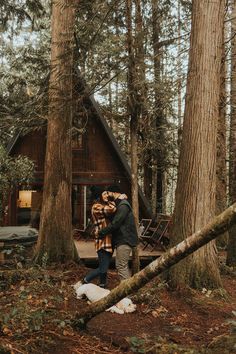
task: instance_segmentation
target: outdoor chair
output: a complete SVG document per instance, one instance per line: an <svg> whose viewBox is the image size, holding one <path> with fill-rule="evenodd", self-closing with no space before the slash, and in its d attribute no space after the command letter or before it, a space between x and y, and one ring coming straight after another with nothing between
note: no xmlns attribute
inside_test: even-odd
<svg viewBox="0 0 236 354"><path fill-rule="evenodd" d="M142 219L139 224L139 236L140 238L145 235L145 234L150 226L152 222L152 219Z"/></svg>
<svg viewBox="0 0 236 354"><path fill-rule="evenodd" d="M152 219L142 219L139 224L138 237L139 235L139 240L144 246L146 243L146 237L149 236L149 227L150 227L152 223Z"/></svg>
<svg viewBox="0 0 236 354"><path fill-rule="evenodd" d="M143 250L150 246L152 251L155 249L160 248L164 251L166 250L166 246L168 246L169 242L169 229L171 222L171 218L169 215L159 214L157 217L157 222L153 221L149 225L144 234L140 236L140 240L144 245Z"/></svg>
<svg viewBox="0 0 236 354"><path fill-rule="evenodd" d="M139 240L144 246L143 250L147 246L150 239L153 233L157 226L157 222L155 220L151 219L142 219L140 223L139 230Z"/></svg>

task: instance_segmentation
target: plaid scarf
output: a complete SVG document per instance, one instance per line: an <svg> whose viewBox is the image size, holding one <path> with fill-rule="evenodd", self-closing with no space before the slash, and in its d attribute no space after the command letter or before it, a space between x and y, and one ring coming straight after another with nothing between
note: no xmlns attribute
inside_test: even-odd
<svg viewBox="0 0 236 354"><path fill-rule="evenodd" d="M111 240L111 235L107 235L102 239L98 239L98 234L99 230L100 230L107 226L109 222L107 218L116 212L116 207L114 202L108 202L105 204L103 204L99 202L95 202L93 205L91 210L92 220L94 224L95 246L96 252L102 249L106 250L108 252L113 253L112 245Z"/></svg>

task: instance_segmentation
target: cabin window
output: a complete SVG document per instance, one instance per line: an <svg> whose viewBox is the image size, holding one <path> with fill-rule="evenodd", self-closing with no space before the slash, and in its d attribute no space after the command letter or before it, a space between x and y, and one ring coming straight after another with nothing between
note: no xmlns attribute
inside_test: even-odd
<svg viewBox="0 0 236 354"><path fill-rule="evenodd" d="M79 134L72 136L72 149L75 150L79 150L83 149L83 136L82 134Z"/></svg>
<svg viewBox="0 0 236 354"><path fill-rule="evenodd" d="M28 190L21 190L23 191L19 191L18 206L20 208L31 208L32 198L32 192L34 191Z"/></svg>

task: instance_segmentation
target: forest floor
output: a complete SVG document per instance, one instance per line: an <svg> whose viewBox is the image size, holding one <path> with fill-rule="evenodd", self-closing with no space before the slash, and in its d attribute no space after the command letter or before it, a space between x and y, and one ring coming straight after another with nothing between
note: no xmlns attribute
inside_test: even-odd
<svg viewBox="0 0 236 354"><path fill-rule="evenodd" d="M187 353L191 354L204 353L220 354L236 352L236 275L234 271L224 266L222 276L224 289L212 291L205 289L201 291L192 290L172 291L160 278L156 278L131 297L133 302L137 304L137 312L121 315L115 313L105 312L92 319L84 331L74 328L73 321L76 313L88 306L86 300L77 300L72 285L81 280L88 270L84 265L68 264L62 267L58 265L44 268L23 264L23 258L14 257L15 261L1 266L0 275L0 353L9 353L13 354L22 353L86 354L127 353L163 353L172 354ZM118 280L115 270L109 270L109 288L111 289L118 285Z"/></svg>

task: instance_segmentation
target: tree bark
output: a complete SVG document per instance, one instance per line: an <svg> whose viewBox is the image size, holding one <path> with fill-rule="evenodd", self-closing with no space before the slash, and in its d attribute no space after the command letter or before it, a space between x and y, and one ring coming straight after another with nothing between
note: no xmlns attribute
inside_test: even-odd
<svg viewBox="0 0 236 354"><path fill-rule="evenodd" d="M178 105L178 109L177 113L178 119L178 149L180 150L182 134L182 80L181 59L181 10L181 0L178 0L178 39L177 44L178 48L177 61L177 85Z"/></svg>
<svg viewBox="0 0 236 354"><path fill-rule="evenodd" d="M149 114L147 107L148 98L148 94L146 78L146 66L145 62L144 39L144 35L143 20L141 2L140 0L135 0L135 39L134 43L135 53L135 60L136 70L135 81L136 91L138 95L136 99L139 109L138 115L139 114L138 121L140 129L142 133L143 141L141 154L143 155L142 159L143 163L143 172L144 194L151 203L152 187L152 152L149 146L152 144L148 143L147 142L150 135L151 122Z"/></svg>
<svg viewBox="0 0 236 354"><path fill-rule="evenodd" d="M131 278L124 281L117 287L110 292L106 297L90 305L89 308L82 312L76 314L74 324L79 327L85 328L88 321L92 318L119 301L124 297L131 294L139 289L149 282L152 279L197 250L208 243L227 230L234 224L236 223L236 203L235 203L215 218L208 224L198 231L184 240L176 246L172 248L159 258L151 263L146 267Z"/></svg>
<svg viewBox="0 0 236 354"><path fill-rule="evenodd" d="M230 131L230 143L229 166L229 196L230 202L236 201L236 0L232 0L231 29L231 84L231 102ZM236 226L234 225L229 233L229 240L227 250L227 258L226 263L230 266L236 266Z"/></svg>
<svg viewBox="0 0 236 354"><path fill-rule="evenodd" d="M163 194L164 172L165 158L164 154L165 146L165 122L163 106L161 88L161 69L162 49L159 43L160 42L161 30L159 11L160 5L158 0L152 0L152 35L154 58L154 94L155 104L154 102L155 128L157 133L156 144L155 162L156 166L154 170L156 172L156 176L152 179L156 181L155 193L156 192L156 208L157 213L163 213Z"/></svg>
<svg viewBox="0 0 236 354"><path fill-rule="evenodd" d="M172 245L176 244L197 230L212 219L215 214L216 168L216 148L217 126L219 114L220 79L220 70L222 46L222 40L224 13L224 4L222 0L213 1L205 1L195 0L192 6L192 26L190 44L189 64L182 140L179 164L173 227L173 234ZM182 262L171 270L170 275L173 286L189 286L197 288L205 287L210 288L221 287L221 281L218 264L215 242L211 242L193 255L189 259Z"/></svg>
<svg viewBox="0 0 236 354"><path fill-rule="evenodd" d="M225 36L225 26L223 26L222 31L223 31L222 38L222 52L221 63L220 80L221 78L220 87L220 93L219 116L217 138L217 149L216 172L216 215L222 212L227 206L227 182L226 159L226 102L226 59ZM225 248L228 242L228 234L227 232L217 239L217 247Z"/></svg>
<svg viewBox="0 0 236 354"><path fill-rule="evenodd" d="M73 260L78 260L78 255L75 248L72 236L71 186L72 182L71 130L72 124L72 82L74 39L74 32L76 0L70 1L63 0L59 3L53 1L52 10L52 28L51 51L51 67L49 89L49 108L47 134L47 142L45 162L45 169L43 199L38 243L37 243L35 255L35 261L41 264L45 262L63 262Z"/></svg>
<svg viewBox="0 0 236 354"><path fill-rule="evenodd" d="M132 8L132 4L131 0L126 0L126 11L127 33L128 60L128 111L130 118L130 131L131 153L131 190L132 206L135 219L137 227L139 220L139 212L138 189L138 158L137 154L138 148L137 137L138 133L139 109L138 110L139 105L137 97L137 88L135 82L136 66L134 50L132 30L132 22L131 18ZM132 272L135 273L139 270L139 260L138 249L134 247L132 258L133 262L132 267Z"/></svg>

